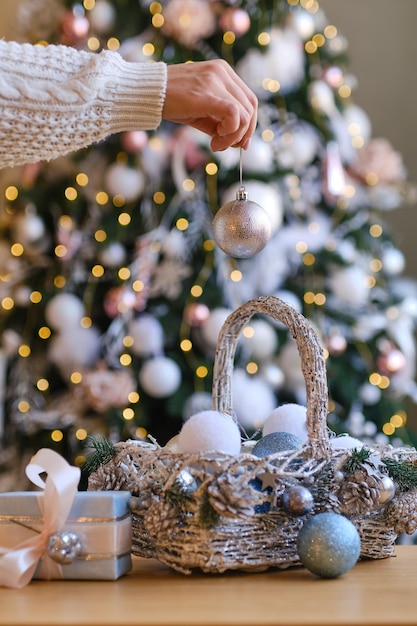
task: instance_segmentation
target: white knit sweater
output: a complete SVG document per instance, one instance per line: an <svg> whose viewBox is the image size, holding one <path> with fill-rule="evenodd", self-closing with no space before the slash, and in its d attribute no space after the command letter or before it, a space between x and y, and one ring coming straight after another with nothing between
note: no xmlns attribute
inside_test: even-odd
<svg viewBox="0 0 417 626"><path fill-rule="evenodd" d="M52 45L44 47L0 41L0 168L26 163L52 159L96 142L113 133L131 130L147 130L156 128L160 124L166 89L167 72L165 63L128 63L116 52L106 51L96 54L76 50L69 47Z"/></svg>

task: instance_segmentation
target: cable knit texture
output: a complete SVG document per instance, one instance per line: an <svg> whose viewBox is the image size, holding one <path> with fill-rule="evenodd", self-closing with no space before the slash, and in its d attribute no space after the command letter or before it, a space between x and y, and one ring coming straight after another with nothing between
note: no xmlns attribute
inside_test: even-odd
<svg viewBox="0 0 417 626"><path fill-rule="evenodd" d="M131 130L148 130L156 128L160 123L166 90L167 72L165 63L128 63L118 53L107 51L96 54L76 50L69 47L52 45L44 47L0 41L0 167L53 159L101 140L113 133Z"/></svg>

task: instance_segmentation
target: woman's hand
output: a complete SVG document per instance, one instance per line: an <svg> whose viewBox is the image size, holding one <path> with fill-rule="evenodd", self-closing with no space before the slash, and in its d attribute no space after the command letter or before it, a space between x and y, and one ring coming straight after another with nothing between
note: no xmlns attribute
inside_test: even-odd
<svg viewBox="0 0 417 626"><path fill-rule="evenodd" d="M168 65L168 71L166 96L162 116L165 120L191 126L202 131L211 137L211 147L213 151L225 150L230 146L247 148L257 123L257 98L253 93L224 60L218 59L207 61Z"/></svg>

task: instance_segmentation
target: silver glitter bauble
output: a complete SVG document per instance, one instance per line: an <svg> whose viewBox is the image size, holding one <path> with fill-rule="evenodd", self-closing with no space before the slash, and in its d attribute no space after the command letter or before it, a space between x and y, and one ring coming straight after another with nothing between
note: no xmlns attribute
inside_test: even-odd
<svg viewBox="0 0 417 626"><path fill-rule="evenodd" d="M290 514L296 516L301 516L307 514L312 510L314 503L313 497L310 491L306 488L300 485L295 485L286 490L283 495L283 508Z"/></svg>
<svg viewBox="0 0 417 626"><path fill-rule="evenodd" d="M379 485L380 489L379 501L379 505L384 506L394 498L396 489L393 480L388 476L383 476L381 480Z"/></svg>
<svg viewBox="0 0 417 626"><path fill-rule="evenodd" d="M73 532L63 530L52 534L49 538L46 551L49 557L61 565L72 563L81 551L82 547L79 537Z"/></svg>
<svg viewBox="0 0 417 626"><path fill-rule="evenodd" d="M219 209L214 218L212 225L215 242L221 250L230 256L238 258L248 258L260 252L269 241L271 234L271 223L267 213L260 205L248 200L246 190L241 186L236 195L236 199L225 204Z"/></svg>
<svg viewBox="0 0 417 626"><path fill-rule="evenodd" d="M298 553L303 566L316 575L325 578L335 578L347 572L356 564L360 555L361 545L359 533L353 523L342 515L330 512L317 514L306 521L299 533L297 543Z"/></svg>
<svg viewBox="0 0 417 626"><path fill-rule="evenodd" d="M175 484L180 490L183 494L190 495L196 490L198 486L197 482L191 473L186 469L182 469L178 474L175 480Z"/></svg>

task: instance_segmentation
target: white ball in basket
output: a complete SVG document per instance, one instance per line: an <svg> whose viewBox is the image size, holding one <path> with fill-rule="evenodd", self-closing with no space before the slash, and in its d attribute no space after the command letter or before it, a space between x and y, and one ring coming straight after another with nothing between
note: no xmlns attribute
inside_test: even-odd
<svg viewBox="0 0 417 626"><path fill-rule="evenodd" d="M364 443L358 439L353 437L349 435L341 435L330 439L330 444L333 449L341 449L345 450L360 449L364 446Z"/></svg>
<svg viewBox="0 0 417 626"><path fill-rule="evenodd" d="M307 441L308 437L306 422L306 407L297 404L289 403L276 408L266 420L263 427L262 435L265 436L274 432L287 432L299 438L304 443Z"/></svg>
<svg viewBox="0 0 417 626"><path fill-rule="evenodd" d="M196 453L214 451L235 455L240 454L241 444L241 438L239 429L233 419L215 410L207 410L196 414L187 420L184 424L179 434L177 444L179 451L186 453Z"/></svg>

